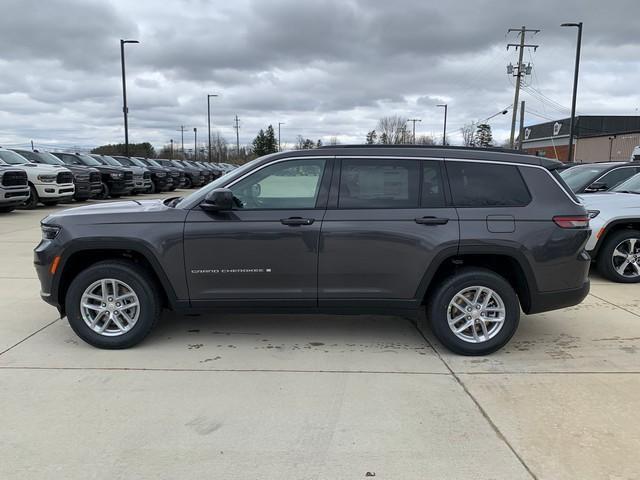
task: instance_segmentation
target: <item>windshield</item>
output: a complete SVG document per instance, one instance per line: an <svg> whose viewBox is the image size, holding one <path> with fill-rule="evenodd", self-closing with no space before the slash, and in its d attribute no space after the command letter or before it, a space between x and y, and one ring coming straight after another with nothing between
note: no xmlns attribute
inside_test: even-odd
<svg viewBox="0 0 640 480"><path fill-rule="evenodd" d="M640 193L640 173L630 178L613 188L612 191L619 192L625 192Z"/></svg>
<svg viewBox="0 0 640 480"><path fill-rule="evenodd" d="M118 160L117 160L112 157L105 155L101 157L106 163L107 164L112 166L121 167L122 165L122 163Z"/></svg>
<svg viewBox="0 0 640 480"><path fill-rule="evenodd" d="M41 162L42 163L53 165L65 165L65 163L61 160L50 153L48 152L34 152L34 155L37 155Z"/></svg>
<svg viewBox="0 0 640 480"><path fill-rule="evenodd" d="M138 159L134 158L130 158L129 160L131 161L132 165L134 165L140 167L144 167L148 166L146 165Z"/></svg>
<svg viewBox="0 0 640 480"><path fill-rule="evenodd" d="M560 175L568 186L575 192L578 192L595 181L604 171L608 169L611 165L602 164L598 165L583 165L572 167L561 172Z"/></svg>
<svg viewBox="0 0 640 480"><path fill-rule="evenodd" d="M99 166L104 164L100 162L93 157L88 155L77 155L82 161L85 165L92 166Z"/></svg>
<svg viewBox="0 0 640 480"><path fill-rule="evenodd" d="M124 166L137 166L130 158L118 156L117 158L113 157L107 157L110 158L114 158L116 162L117 161L119 165Z"/></svg>
<svg viewBox="0 0 640 480"><path fill-rule="evenodd" d="M162 166L156 162L157 161L151 159L147 159L147 162L151 165L158 167Z"/></svg>
<svg viewBox="0 0 640 480"><path fill-rule="evenodd" d="M21 164L25 164L30 163L29 161L20 155L12 151L6 150L0 150L0 159L1 159L8 164L18 165Z"/></svg>
<svg viewBox="0 0 640 480"><path fill-rule="evenodd" d="M237 168L230 174L222 176L203 187L197 190L191 194L181 199L175 206L178 208L192 208L211 191L243 175L248 171L252 169L256 163L265 159L265 157L259 157Z"/></svg>

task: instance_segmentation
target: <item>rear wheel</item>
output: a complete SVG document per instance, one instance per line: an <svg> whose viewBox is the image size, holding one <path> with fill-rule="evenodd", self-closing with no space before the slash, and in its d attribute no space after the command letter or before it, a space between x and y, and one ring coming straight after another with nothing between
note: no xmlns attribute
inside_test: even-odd
<svg viewBox="0 0 640 480"><path fill-rule="evenodd" d="M443 282L431 296L428 302L427 313L434 334L442 344L452 351L464 355L485 355L496 351L506 344L516 331L519 322L520 310L517 296L513 288L504 278L489 270L481 268L471 267L461 269Z"/></svg>
<svg viewBox="0 0 640 480"><path fill-rule="evenodd" d="M144 270L129 262L112 260L95 264L80 273L72 282L66 294L65 305L69 324L78 336L91 345L107 349L119 349L131 347L141 342L149 333L159 318L161 311L161 301L154 282Z"/></svg>
<svg viewBox="0 0 640 480"><path fill-rule="evenodd" d="M609 236L598 253L597 262L597 266L600 273L608 279L620 283L635 283L640 282L640 231L636 230L627 230L625 229L614 233Z"/></svg>

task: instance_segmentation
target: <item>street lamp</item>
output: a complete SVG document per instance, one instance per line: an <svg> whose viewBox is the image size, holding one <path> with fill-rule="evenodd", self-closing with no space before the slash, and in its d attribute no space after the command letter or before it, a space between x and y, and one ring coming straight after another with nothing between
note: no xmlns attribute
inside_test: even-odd
<svg viewBox="0 0 640 480"><path fill-rule="evenodd" d="M437 107L443 107L444 109L444 117L443 136L443 143L442 141L443 146L446 145L446 135L447 117L448 105L446 104L438 104Z"/></svg>
<svg viewBox="0 0 640 480"><path fill-rule="evenodd" d="M575 115L577 91L579 68L581 44L583 22L577 23L565 23L561 24L561 27L577 27L578 29L576 53L574 77L572 101L570 126L568 152L567 161L569 162L573 161L573 147L574 131Z"/></svg>
<svg viewBox="0 0 640 480"><path fill-rule="evenodd" d="M194 161L197 161L197 128L195 127L193 128L194 134Z"/></svg>
<svg viewBox="0 0 640 480"><path fill-rule="evenodd" d="M125 64L124 49L124 45L127 44L140 43L136 40L126 40L120 39L121 66L122 74L123 103L124 126L125 134L125 156L129 157L128 136L128 111L126 95L126 87Z"/></svg>
<svg viewBox="0 0 640 480"><path fill-rule="evenodd" d="M211 148L211 129L210 108L210 98L213 97L218 97L218 95L216 94L209 94L207 95L208 123L208 161L210 162L212 161Z"/></svg>
<svg viewBox="0 0 640 480"><path fill-rule="evenodd" d="M281 145L280 140L281 136L281 125L285 125L285 123L283 122L278 122L278 152L282 151L281 150Z"/></svg>

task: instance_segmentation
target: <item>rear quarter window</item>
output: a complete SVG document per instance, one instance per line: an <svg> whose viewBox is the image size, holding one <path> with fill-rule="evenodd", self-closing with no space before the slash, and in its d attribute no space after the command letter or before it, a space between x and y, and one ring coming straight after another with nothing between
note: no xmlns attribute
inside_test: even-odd
<svg viewBox="0 0 640 480"><path fill-rule="evenodd" d="M454 204L457 207L495 207L526 206L531 202L531 195L517 167L512 165L505 165L477 162L446 161L446 166Z"/></svg>

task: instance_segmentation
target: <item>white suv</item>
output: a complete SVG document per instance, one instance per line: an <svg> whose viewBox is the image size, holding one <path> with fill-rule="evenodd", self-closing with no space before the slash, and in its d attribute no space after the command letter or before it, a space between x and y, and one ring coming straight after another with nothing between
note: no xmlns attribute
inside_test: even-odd
<svg viewBox="0 0 640 480"><path fill-rule="evenodd" d="M595 261L599 271L602 275L613 281L623 283L635 283L640 282L640 173L615 187L611 191L578 196L587 210L588 208L592 232L585 248Z"/></svg>
<svg viewBox="0 0 640 480"><path fill-rule="evenodd" d="M30 195L28 199L25 203L25 208L35 208L39 201L45 205L54 205L63 200L71 199L74 195L75 189L72 172L68 169L62 166L57 166L32 163L20 155L10 150L0 148L0 164L8 164L25 171L28 177L30 191Z"/></svg>

